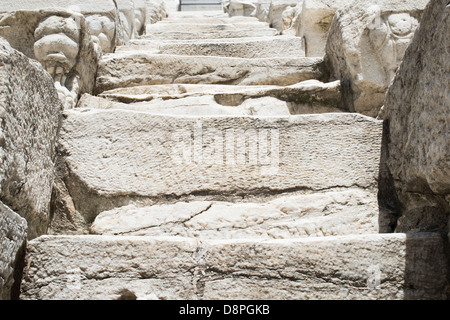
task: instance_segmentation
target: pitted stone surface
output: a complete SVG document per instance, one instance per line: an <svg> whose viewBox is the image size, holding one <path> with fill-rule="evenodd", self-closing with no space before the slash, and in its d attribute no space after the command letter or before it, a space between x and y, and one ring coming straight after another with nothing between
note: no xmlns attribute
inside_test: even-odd
<svg viewBox="0 0 450 320"><path fill-rule="evenodd" d="M438 234L386 234L275 240L200 240L178 237L62 236L58 237L44 236L29 243L30 268L22 287L21 299L122 299L125 294L131 295L136 299L272 299L371 299L445 299L442 293L446 282L446 269L442 239Z"/></svg>
<svg viewBox="0 0 450 320"><path fill-rule="evenodd" d="M149 54L142 52L123 52L110 55L105 55L100 62L97 76L96 89L97 93L117 88L145 85L168 84L172 83L253 85L291 85L301 81L320 78L322 74L320 69L322 62L322 58L285 58L263 59L249 59L222 57L207 57Z"/></svg>
<svg viewBox="0 0 450 320"><path fill-rule="evenodd" d="M0 271L0 300L7 300L11 299L11 291L15 281L14 277L19 259L23 259L22 255L27 235L27 221L14 212L0 201Z"/></svg>
<svg viewBox="0 0 450 320"><path fill-rule="evenodd" d="M384 101L387 89L403 57L405 50L413 36L423 11L428 1L424 0L406 2L402 0L379 0L375 1L369 0L358 0L341 8L337 11L330 28L326 46L325 62L331 74L331 79L340 80L346 84L343 91L345 102L352 111L375 117L377 116Z"/></svg>
<svg viewBox="0 0 450 320"><path fill-rule="evenodd" d="M199 201L141 207L134 205L125 206L101 213L96 219L90 229L92 234L115 235L171 236L195 237L201 239L284 239L306 237L354 234L363 234L378 233L378 209L376 193L356 188L350 188L311 193L279 196L273 200L262 203L253 202L245 203L236 203L213 201Z"/></svg>
<svg viewBox="0 0 450 320"><path fill-rule="evenodd" d="M178 54L198 56L219 56L241 58L263 58L286 57L303 57L304 48L302 39L291 36L280 36L278 37L268 37L221 39L216 39L190 40L184 41L180 40L168 41L145 40L139 39L131 42L130 46L122 46L117 48L116 52L133 51L143 51L164 54Z"/></svg>
<svg viewBox="0 0 450 320"><path fill-rule="evenodd" d="M67 112L59 142L71 175L67 180L76 204L91 222L102 209L101 200L87 201L87 193L96 198L119 199L124 196L149 198L154 200L199 193L208 195L221 194L275 192L290 189L305 189L318 190L339 186L369 188L375 187L378 173L382 125L380 121L354 114L338 114L304 115L285 117L206 117L158 116L143 112L120 110L79 110Z"/></svg>
<svg viewBox="0 0 450 320"><path fill-rule="evenodd" d="M29 59L21 53L15 50L4 40L0 38L0 200L27 220L29 228L29 236L32 238L45 233L50 214L50 203L54 174L55 148L62 117L62 106L50 75L34 60Z"/></svg>
<svg viewBox="0 0 450 320"><path fill-rule="evenodd" d="M428 5L419 28L410 46L407 50L402 64L387 93L383 117L389 121L389 132L390 140L388 165L394 179L395 185L404 208L403 215L399 222L398 230L405 232L411 230L426 230L437 229L444 230L450 214L449 198L450 190L450 146L449 142L450 122L449 108L450 98L448 89L450 62L448 58L448 47L450 43L450 9L448 1L433 0Z"/></svg>

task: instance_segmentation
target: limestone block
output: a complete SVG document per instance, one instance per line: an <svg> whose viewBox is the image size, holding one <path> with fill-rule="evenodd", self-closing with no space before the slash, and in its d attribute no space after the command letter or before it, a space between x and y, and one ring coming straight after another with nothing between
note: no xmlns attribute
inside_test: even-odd
<svg viewBox="0 0 450 320"><path fill-rule="evenodd" d="M127 46L118 47L116 52L133 51L143 51L164 54L176 54L183 53L183 55L202 56L219 56L241 58L263 58L286 57L300 57L304 56L304 51L303 42L300 38L292 36L282 36L278 37L263 37L230 39L212 39L177 41L162 40L160 41L136 41Z"/></svg>
<svg viewBox="0 0 450 320"><path fill-rule="evenodd" d="M274 0L270 2L269 10L268 21L271 27L272 27L278 30L278 31L282 31L283 29L282 15L285 10L289 7L295 7L298 3L298 2L302 0Z"/></svg>
<svg viewBox="0 0 450 320"><path fill-rule="evenodd" d="M22 283L21 299L28 300L60 299L64 300L121 299L182 299L186 300L217 299L291 300L318 299L352 300L361 299L445 299L445 292L447 265L441 237L436 234L383 234L273 240L201 240L179 237L65 236L56 237L44 236L29 243L28 260L30 264L28 275Z"/></svg>
<svg viewBox="0 0 450 320"><path fill-rule="evenodd" d="M134 37L136 37L144 34L145 32L147 20L147 5L145 0L134 0L134 30L135 32Z"/></svg>
<svg viewBox="0 0 450 320"><path fill-rule="evenodd" d="M117 4L117 7L119 11L119 19L122 31L121 36L122 36L120 44L123 45L127 45L131 39L133 39L137 33L135 29L135 11L134 0L115 0Z"/></svg>
<svg viewBox="0 0 450 320"><path fill-rule="evenodd" d="M229 21L225 23L212 23L208 24L204 23L189 23L189 31L199 33L205 32L224 31L235 31L240 29L251 30L260 30L269 26L265 23L258 21L236 22L236 23ZM151 34L153 33L176 32L181 32L186 31L186 24L181 19L178 23L162 21L156 24L151 25L147 26L147 32Z"/></svg>
<svg viewBox="0 0 450 320"><path fill-rule="evenodd" d="M173 197L180 199L192 196L205 196L213 199L247 195L258 195L289 190L320 190L339 186L343 187L358 186L362 188L372 188L376 186L380 153L382 122L357 114L332 113L328 114L267 117L193 116L158 116L150 113L126 110L73 109L67 112L60 138L60 149L68 169L68 175L65 180L78 211L91 223L100 212L140 199L148 203L169 201Z"/></svg>
<svg viewBox="0 0 450 320"><path fill-rule="evenodd" d="M12 298L16 298L19 296L12 297L12 295L18 295L18 292L14 292L13 287L17 285L14 273L18 271L19 273L23 270L18 269L24 254L24 250L27 234L27 224L26 220L7 207L0 201L0 273L0 300L8 300Z"/></svg>
<svg viewBox="0 0 450 320"><path fill-rule="evenodd" d="M98 0L94 1L86 0L50 0L46 1L36 0L3 0L0 12L11 12L19 10L54 10L78 12L85 16L89 31L96 45L105 53L114 52L118 35L119 20L118 13L114 0Z"/></svg>
<svg viewBox="0 0 450 320"><path fill-rule="evenodd" d="M329 29L335 13L338 9L348 4L348 1L344 0L303 0L301 10L296 14L299 14L299 22L296 28L296 35L304 39L306 48L306 56L324 56L326 43Z"/></svg>
<svg viewBox="0 0 450 320"><path fill-rule="evenodd" d="M223 2L223 7L225 12L229 14L230 17L237 16L245 16L254 17L256 14L256 3L259 1L245 0L226 0L224 1Z"/></svg>
<svg viewBox="0 0 450 320"><path fill-rule="evenodd" d="M255 17L259 20L263 22L269 22L269 12L271 0L260 0L254 4L256 5Z"/></svg>
<svg viewBox="0 0 450 320"><path fill-rule="evenodd" d="M301 11L303 2L298 2L296 6L289 6L285 8L281 15L281 34L287 35L291 35L295 36L296 35L296 31L295 31L299 22L300 13ZM304 39L300 40L304 41Z"/></svg>
<svg viewBox="0 0 450 320"><path fill-rule="evenodd" d="M54 173L55 148L62 116L62 106L50 75L44 70L40 64L12 48L5 40L0 38L0 200L27 220L29 228L28 235L32 238L45 233L50 213L50 204Z"/></svg>
<svg viewBox="0 0 450 320"><path fill-rule="evenodd" d="M445 230L450 212L449 204L450 184L450 144L449 140L450 124L449 106L450 100L448 84L450 79L449 70L448 47L450 43L450 9L447 1L433 0L428 5L422 17L423 18L411 44L406 51L403 61L387 93L383 117L388 120L390 136L388 165L404 208L404 213L399 223L399 230L429 230L434 229Z"/></svg>
<svg viewBox="0 0 450 320"><path fill-rule="evenodd" d="M319 58L285 58L251 59L222 57L167 55L142 52L123 52L104 56L99 64L96 83L96 93L117 88L130 87L141 85L149 85L179 83L196 84L222 84L245 85L290 85L307 80L320 78L322 74L321 69L323 60Z"/></svg>
<svg viewBox="0 0 450 320"><path fill-rule="evenodd" d="M343 84L344 99L350 110L371 116L375 118L384 102L385 94L390 82L402 59L406 48L410 41L419 22L424 8L428 1L424 0L406 2L402 0L389 1L381 0L358 0L338 10L330 28L326 48L325 60L331 74L331 79L340 79Z"/></svg>
<svg viewBox="0 0 450 320"><path fill-rule="evenodd" d="M262 202L236 203L213 201L178 202L174 204L165 204L146 207L131 205L103 212L96 218L90 229L92 234L115 235L168 236L180 236L204 239L284 239L302 237L311 237L337 235L378 233L378 206L376 193L356 188L350 188L311 193L302 193L279 196L272 200Z"/></svg>
<svg viewBox="0 0 450 320"><path fill-rule="evenodd" d="M98 58L99 54L88 30L86 20L82 14L76 12L47 10L21 10L11 12L0 13L1 22L0 35L10 42L12 47L22 52L30 58L38 60L50 74L53 78L56 89L65 108L74 108L81 93L93 93Z"/></svg>
<svg viewBox="0 0 450 320"><path fill-rule="evenodd" d="M143 111L179 115L221 114L262 115L275 115L302 114L333 112L345 112L341 100L340 85L339 81L325 84L313 79L286 87L274 86L242 86L220 85L192 85L187 84L143 86L127 88L122 88L104 92L99 96L121 104L114 103L85 94L80 101L79 108L90 108L139 110ZM265 109L264 102L268 102Z"/></svg>
<svg viewBox="0 0 450 320"><path fill-rule="evenodd" d="M160 21L168 16L167 7L166 9L165 1L147 0L145 0L146 4L146 25L149 25L157 22ZM178 0L177 3L178 5Z"/></svg>
<svg viewBox="0 0 450 320"><path fill-rule="evenodd" d="M223 96L216 100L213 95L189 96L177 99L152 99L151 101L139 102L128 104L113 102L98 97L94 97L86 94L80 100L78 108L116 109L140 111L158 115L197 116L261 116L274 116L281 115L286 116L290 115L290 103L271 97L258 97L242 100L238 106L227 104L230 100L232 104L233 97L227 98Z"/></svg>
<svg viewBox="0 0 450 320"><path fill-rule="evenodd" d="M156 40L184 40L207 39L239 38L248 37L263 37L280 35L278 31L272 28L252 28L250 29L245 29L223 30L218 29L209 31L203 31L199 30L191 31L190 30L167 32L169 31L155 32L151 33L147 32L145 36L141 37L141 39L148 40L152 42Z"/></svg>

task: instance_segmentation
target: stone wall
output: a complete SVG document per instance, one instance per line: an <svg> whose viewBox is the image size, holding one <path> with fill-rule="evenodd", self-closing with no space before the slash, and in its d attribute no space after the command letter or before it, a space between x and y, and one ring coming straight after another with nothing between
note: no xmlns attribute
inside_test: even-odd
<svg viewBox="0 0 450 320"><path fill-rule="evenodd" d="M5 40L0 38L0 186L0 200L22 216L27 219L29 227L29 237L33 238L45 233L50 213L50 203L54 174L55 148L62 116L62 106L50 75L44 70L40 64L12 48Z"/></svg>
<svg viewBox="0 0 450 320"><path fill-rule="evenodd" d="M0 201L0 274L0 300L7 300L18 297L17 286L17 281L21 281L17 277L15 270L21 267L20 264L23 259L24 249L27 233L27 221L14 212Z"/></svg>
<svg viewBox="0 0 450 320"><path fill-rule="evenodd" d="M448 0L431 0L424 13L421 24L405 54L403 61L387 93L383 114L389 125L388 165L393 177L396 189L403 206L403 214L399 221L397 231L402 232L422 230L446 230L450 213L450 146L449 133L450 113L449 115L450 98L448 85L450 81L450 60L448 54L450 42L450 9Z"/></svg>

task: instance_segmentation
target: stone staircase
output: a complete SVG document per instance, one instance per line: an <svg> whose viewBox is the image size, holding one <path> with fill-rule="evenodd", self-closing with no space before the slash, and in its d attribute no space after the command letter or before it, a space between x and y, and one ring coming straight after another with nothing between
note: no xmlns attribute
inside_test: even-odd
<svg viewBox="0 0 450 320"><path fill-rule="evenodd" d="M59 144L66 170L65 182L77 210L88 223L90 235L47 235L28 243L27 265L22 286L22 299L414 299L441 298L446 268L434 262L445 261L442 237L432 233L408 234L380 233L387 230L377 198L383 122L359 114L347 113L341 101L339 82L323 83L322 57L304 57L304 49L300 38L280 35L266 24L249 17L232 17L212 11L203 13L172 13L171 17L148 27L146 35L102 58L99 67L95 96L84 95L76 109L66 111Z"/></svg>

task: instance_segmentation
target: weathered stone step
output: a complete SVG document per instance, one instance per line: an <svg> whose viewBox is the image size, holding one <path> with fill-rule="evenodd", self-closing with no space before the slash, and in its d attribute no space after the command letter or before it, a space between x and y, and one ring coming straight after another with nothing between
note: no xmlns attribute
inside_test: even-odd
<svg viewBox="0 0 450 320"><path fill-rule="evenodd" d="M340 81L325 83L315 80L308 80L287 86L245 86L223 85L193 84L176 84L154 85L140 86L125 88L121 88L105 91L99 95L112 101L125 102L123 103L144 102L159 99L166 101L173 99L178 99L195 96L209 95L213 95L216 101L224 105L235 106L250 98L269 97L275 97L287 101L311 103L315 101L334 106L341 107L340 98Z"/></svg>
<svg viewBox="0 0 450 320"><path fill-rule="evenodd" d="M132 45L118 47L115 52L136 51L143 51L164 54L178 54L198 56L220 56L240 58L249 58L304 57L305 50L302 38L291 36L279 36L275 37L245 38L209 40L173 41L141 41L143 40L134 41Z"/></svg>
<svg viewBox="0 0 450 320"><path fill-rule="evenodd" d="M175 83L208 84L249 85L291 85L306 80L322 78L322 58L285 58L263 59L252 59L221 57L190 56L154 54L142 52L123 52L104 55L99 64L96 85L96 94L112 89L145 85L168 84Z"/></svg>
<svg viewBox="0 0 450 320"><path fill-rule="evenodd" d="M229 15L225 13L221 10L216 10L218 11L197 11L191 12L177 11L173 11L169 12L169 17L163 20L182 19L187 19L185 20L192 19L230 19Z"/></svg>
<svg viewBox="0 0 450 320"><path fill-rule="evenodd" d="M186 23L181 21L178 23L174 22L168 23L158 23L147 25L146 29L146 33L150 35L154 33L163 33L184 32L188 29L190 32L205 33L219 31L228 31L251 30L257 30L270 29L268 23L258 22L247 22L225 23L213 23L209 24L201 23Z"/></svg>
<svg viewBox="0 0 450 320"><path fill-rule="evenodd" d="M117 208L103 212L96 218L90 229L91 233L105 235L162 236L174 236L193 237L201 239L285 239L312 236L323 236L379 233L379 212L376 192L357 188L336 188L338 189L304 193L304 192L278 196L273 199L268 198L263 202L236 203L220 201L203 201L181 202L143 207L132 205Z"/></svg>
<svg viewBox="0 0 450 320"><path fill-rule="evenodd" d="M50 299L72 300L119 299L268 299L290 300L297 299L379 299L444 299L447 266L441 236L431 233L416 234L380 234L274 240L202 240L179 237L66 236L44 236L28 242L27 267L22 285L21 299L45 300Z"/></svg>
<svg viewBox="0 0 450 320"><path fill-rule="evenodd" d="M243 115L266 116L278 116L294 114L307 114L333 112L345 112L341 97L339 81L325 84L315 80L309 80L288 87L272 86L237 86L215 85L165 85L143 86L128 88L122 88L104 92L99 97L95 97L87 94L82 97L78 104L78 108L113 109L122 109L149 112L155 114L180 115Z"/></svg>
<svg viewBox="0 0 450 320"><path fill-rule="evenodd" d="M222 9L222 5L220 1L214 5L208 4L204 5L196 3L192 4L186 4L186 2L188 3L191 1L184 1L180 6L182 11L215 11L220 10Z"/></svg>
<svg viewBox="0 0 450 320"><path fill-rule="evenodd" d="M271 97L265 97L248 99L236 106L231 106L218 103L215 99L213 95L193 96L177 99L164 100L156 99L150 101L133 103L127 104L119 102L110 101L106 99L85 94L78 104L79 108L100 109L117 109L139 111L157 115L182 116L288 116L291 114L290 109L293 108L290 103Z"/></svg>
<svg viewBox="0 0 450 320"><path fill-rule="evenodd" d="M249 23L264 23L259 20L255 17L236 16L230 17L226 14L222 15L218 15L214 17L208 17L204 16L198 17L193 17L192 15L184 17L175 17L171 13L168 17L156 23L161 24L181 23L190 24L192 23L197 24L218 24Z"/></svg>
<svg viewBox="0 0 450 320"><path fill-rule="evenodd" d="M166 31L148 33L140 38L143 39L153 40L162 39L182 40L199 39L209 39L232 38L255 37L260 37L275 36L279 35L279 31L275 29L271 28L261 28L229 30L224 30L212 31L206 32L190 31L187 25L184 31L180 31L164 32Z"/></svg>
<svg viewBox="0 0 450 320"><path fill-rule="evenodd" d="M177 116L159 116L148 113L123 110L101 110L75 109L67 111L60 137L60 150L68 169L68 175L65 180L78 211L91 223L100 212L139 201L148 205L186 199L215 200L240 199L244 196L259 197L286 192L305 190L317 191L338 187L354 187L376 189L381 145L382 121L356 114L337 113L275 117Z"/></svg>

